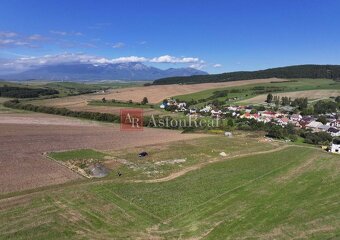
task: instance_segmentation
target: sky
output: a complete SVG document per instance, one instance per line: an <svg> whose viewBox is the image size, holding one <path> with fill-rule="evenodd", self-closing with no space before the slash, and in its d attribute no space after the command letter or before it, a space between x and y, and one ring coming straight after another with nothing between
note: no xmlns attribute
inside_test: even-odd
<svg viewBox="0 0 340 240"><path fill-rule="evenodd" d="M340 64L340 1L336 0L223 0L165 0L60 0L1 0L0 9L0 73L24 71L29 68L42 65L74 61L94 63L98 64L128 62L140 62L164 69L172 67L192 67L212 73L261 69L300 64Z"/></svg>

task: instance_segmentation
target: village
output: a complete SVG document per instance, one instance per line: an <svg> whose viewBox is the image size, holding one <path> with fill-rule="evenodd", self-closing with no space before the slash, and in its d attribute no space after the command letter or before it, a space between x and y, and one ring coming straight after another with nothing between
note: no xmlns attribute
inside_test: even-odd
<svg viewBox="0 0 340 240"><path fill-rule="evenodd" d="M275 107L275 104L265 104L253 106L254 105L233 105L217 107L212 104L208 104L201 108L189 106L188 107L186 102L181 102L171 98L167 98L160 106L161 109L165 109L174 112L182 112L186 115L198 118L203 117L208 117L224 119L226 118L239 119L247 119L264 123L271 123L284 128L289 124L297 129L302 129L314 133L323 132L329 134L333 139L332 143L329 147L328 151L340 154L340 143L336 137L340 137L340 125L339 112L337 111L329 113L319 114L311 114L305 115L300 112L297 107L287 106Z"/></svg>

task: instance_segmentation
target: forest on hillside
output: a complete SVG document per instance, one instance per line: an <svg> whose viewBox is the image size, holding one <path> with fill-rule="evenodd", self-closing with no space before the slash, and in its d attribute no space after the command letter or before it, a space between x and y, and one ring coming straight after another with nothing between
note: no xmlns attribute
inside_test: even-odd
<svg viewBox="0 0 340 240"><path fill-rule="evenodd" d="M229 81L248 80L252 79L275 78L285 78L289 79L296 78L313 78L311 79L324 78L338 80L340 79L340 65L298 65L294 66L282 67L255 71L245 71L231 72L219 74L203 75L192 76L186 77L174 77L158 79L153 82L154 85L175 84L191 84L200 83L223 82Z"/></svg>

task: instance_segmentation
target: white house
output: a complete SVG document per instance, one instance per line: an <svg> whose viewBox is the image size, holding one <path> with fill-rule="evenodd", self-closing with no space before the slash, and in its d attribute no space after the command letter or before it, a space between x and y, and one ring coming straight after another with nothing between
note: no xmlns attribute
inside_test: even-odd
<svg viewBox="0 0 340 240"><path fill-rule="evenodd" d="M180 102L182 103L178 103L177 107L178 105L178 108L185 108L186 107L186 103L184 102Z"/></svg>
<svg viewBox="0 0 340 240"><path fill-rule="evenodd" d="M298 114L293 114L290 116L290 120L294 122L299 122L302 118L302 116Z"/></svg>
<svg viewBox="0 0 340 240"><path fill-rule="evenodd" d="M334 139L333 140L331 147L331 151L332 153L336 153L340 154L340 140Z"/></svg>
<svg viewBox="0 0 340 240"><path fill-rule="evenodd" d="M194 114L198 111L195 109L190 109L189 112L190 114Z"/></svg>
<svg viewBox="0 0 340 240"><path fill-rule="evenodd" d="M211 111L212 107L211 106L208 106L204 107L204 108L200 110L200 112L204 112L207 113Z"/></svg>
<svg viewBox="0 0 340 240"><path fill-rule="evenodd" d="M335 120L331 122L330 121L330 126L335 127L340 127L340 120L338 119L339 120Z"/></svg>
<svg viewBox="0 0 340 240"><path fill-rule="evenodd" d="M231 106L226 108L229 110L232 111L236 111L239 109L235 106Z"/></svg>
<svg viewBox="0 0 340 240"><path fill-rule="evenodd" d="M211 110L211 115L217 117L215 116L220 116L221 113L222 115L222 111L221 110L215 111L216 110Z"/></svg>

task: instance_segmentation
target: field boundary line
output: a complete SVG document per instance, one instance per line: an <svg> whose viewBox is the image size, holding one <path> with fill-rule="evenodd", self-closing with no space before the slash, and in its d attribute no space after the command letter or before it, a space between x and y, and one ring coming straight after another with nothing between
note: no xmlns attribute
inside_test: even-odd
<svg viewBox="0 0 340 240"><path fill-rule="evenodd" d="M53 158L49 156L47 152L44 152L42 155L46 158L54 162L55 162L60 165L79 175L86 178L90 179L92 178L86 175L81 173L82 172L75 171L71 169L65 164L64 163Z"/></svg>

